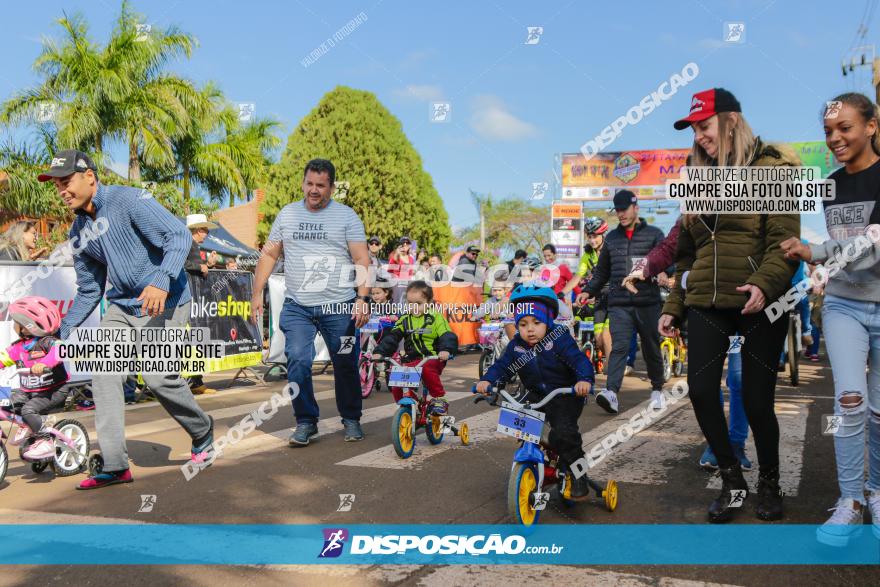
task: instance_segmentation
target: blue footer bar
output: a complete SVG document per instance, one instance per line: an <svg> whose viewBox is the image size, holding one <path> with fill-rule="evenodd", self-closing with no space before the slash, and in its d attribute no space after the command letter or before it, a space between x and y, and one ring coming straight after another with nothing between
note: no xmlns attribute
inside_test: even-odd
<svg viewBox="0 0 880 587"><path fill-rule="evenodd" d="M880 564L880 543L868 525L844 547L830 547L816 541L817 525L542 525L527 531L520 526L492 525L205 525L144 524L78 525L0 525L0 564L105 564L193 564L228 565L291 564L552 564L627 565L652 564L701 565L783 565Z"/></svg>

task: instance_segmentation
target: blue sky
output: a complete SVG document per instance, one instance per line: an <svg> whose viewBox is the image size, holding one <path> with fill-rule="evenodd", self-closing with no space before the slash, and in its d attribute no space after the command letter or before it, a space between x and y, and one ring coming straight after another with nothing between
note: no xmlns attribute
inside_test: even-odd
<svg viewBox="0 0 880 587"><path fill-rule="evenodd" d="M510 2L490 1L422 3L398 1L286 2L213 0L137 1L132 4L153 27L175 24L198 38L200 45L191 60L174 64L173 69L197 82L216 81L233 102L255 102L258 115L272 115L284 124L284 138L330 89L341 84L373 92L400 121L438 189L454 226L470 224L478 218L469 198L469 189L501 196L531 196L531 182L552 180L555 153L573 152L689 62L699 65L700 76L636 125L626 128L609 150L688 147L691 132L674 132L671 122L687 113L692 92L717 85L736 93L753 128L765 139L783 141L822 140L819 112L824 101L847 89L872 93L869 68L843 78L840 66L865 10L866 0L851 1L829 12L827 3L788 0L644 2ZM105 40L120 6L112 0L15 2L4 9L5 34L0 38L4 66L0 72L0 98L37 82L31 68L43 35L60 35L53 22L63 11L84 13L96 39ZM330 36L362 12L367 19L307 68L300 62ZM732 44L721 41L725 21L745 22L745 43ZM429 121L431 101L450 101L453 121L442 125ZM529 26L544 27L538 44L525 44ZM868 23L867 43L874 38L873 22Z"/></svg>

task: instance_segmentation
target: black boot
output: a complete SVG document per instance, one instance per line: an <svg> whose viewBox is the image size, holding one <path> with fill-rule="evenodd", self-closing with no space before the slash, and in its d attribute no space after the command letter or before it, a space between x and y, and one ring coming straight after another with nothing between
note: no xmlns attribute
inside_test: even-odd
<svg viewBox="0 0 880 587"><path fill-rule="evenodd" d="M722 479L722 486L721 493L711 504L708 511L710 523L722 523L731 520L735 512L740 510L745 500L748 496L748 486L743 476L740 464L738 462L728 468L720 468L719 472Z"/></svg>
<svg viewBox="0 0 880 587"><path fill-rule="evenodd" d="M756 514L759 519L767 521L773 521L783 519L783 507L782 502L783 494L779 485L779 468L775 467L769 471L760 473L757 487L758 501L756 509Z"/></svg>
<svg viewBox="0 0 880 587"><path fill-rule="evenodd" d="M571 482L570 497L571 501L581 501L586 500L589 496L589 486L588 479L586 474L576 478L571 473L568 478L574 480Z"/></svg>

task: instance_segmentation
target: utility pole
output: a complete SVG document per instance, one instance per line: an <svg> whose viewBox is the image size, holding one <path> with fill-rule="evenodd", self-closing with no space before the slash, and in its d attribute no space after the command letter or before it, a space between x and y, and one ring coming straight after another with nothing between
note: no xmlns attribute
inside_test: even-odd
<svg viewBox="0 0 880 587"><path fill-rule="evenodd" d="M848 62L846 58L842 61L842 70L843 76L847 76L848 72L853 73L856 67L872 66L872 84L875 90L875 103L880 103L880 58L876 57L875 45L866 45L854 48Z"/></svg>

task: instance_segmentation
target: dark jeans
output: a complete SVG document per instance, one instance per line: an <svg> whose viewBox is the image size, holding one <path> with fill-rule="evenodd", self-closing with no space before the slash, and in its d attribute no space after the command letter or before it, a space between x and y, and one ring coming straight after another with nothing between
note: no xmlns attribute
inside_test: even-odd
<svg viewBox="0 0 880 587"><path fill-rule="evenodd" d="M635 362L638 350L638 344L637 335L634 331L631 341L627 358L627 365L631 367L635 367Z"/></svg>
<svg viewBox="0 0 880 587"><path fill-rule="evenodd" d="M765 312L743 315L739 309L711 309L689 308L688 315L690 341L688 375L689 396L699 425L715 455L721 468L731 467L737 460L732 451L722 403L719 398L718 387L730 342L729 337L738 333L745 337L740 353L742 361L742 399L749 426L752 430L761 471L768 471L779 465L779 430L774 403L777 374L776 366L788 327L788 316L784 315L771 324Z"/></svg>
<svg viewBox="0 0 880 587"><path fill-rule="evenodd" d="M63 386L52 390L37 392L24 392L17 390L12 392L11 397L14 410L19 414L33 433L39 432L42 427L42 420L41 415L49 412L50 410L64 405L67 397L67 387Z"/></svg>
<svg viewBox="0 0 880 587"><path fill-rule="evenodd" d="M550 427L549 443L566 465L570 465L585 455L582 445L582 440L578 426L578 420L583 410L585 398L574 396L558 396L538 410L546 414L546 421ZM540 401L543 396L530 391L527 399L532 402Z"/></svg>
<svg viewBox="0 0 880 587"><path fill-rule="evenodd" d="M633 333L637 332L641 342L642 353L647 365L648 375L652 385L652 390L661 390L664 382L662 361L659 345L660 339L657 326L659 321L662 305L657 304L648 306L612 306L608 309L612 342L612 348L608 363L607 389L619 393L624 374Z"/></svg>
<svg viewBox="0 0 880 587"><path fill-rule="evenodd" d="M321 306L302 306L287 298L284 303L278 324L285 335L285 350L288 367L288 382L299 385L299 393L293 401L293 409L297 423L317 423L319 416L319 407L315 399L312 377L312 365L314 357L314 342L319 331L330 353L333 366L337 410L343 419L359 420L361 416L362 400L357 364L359 353L359 342L355 334L354 320L350 313L333 314L323 312ZM342 347L343 337L352 344Z"/></svg>

